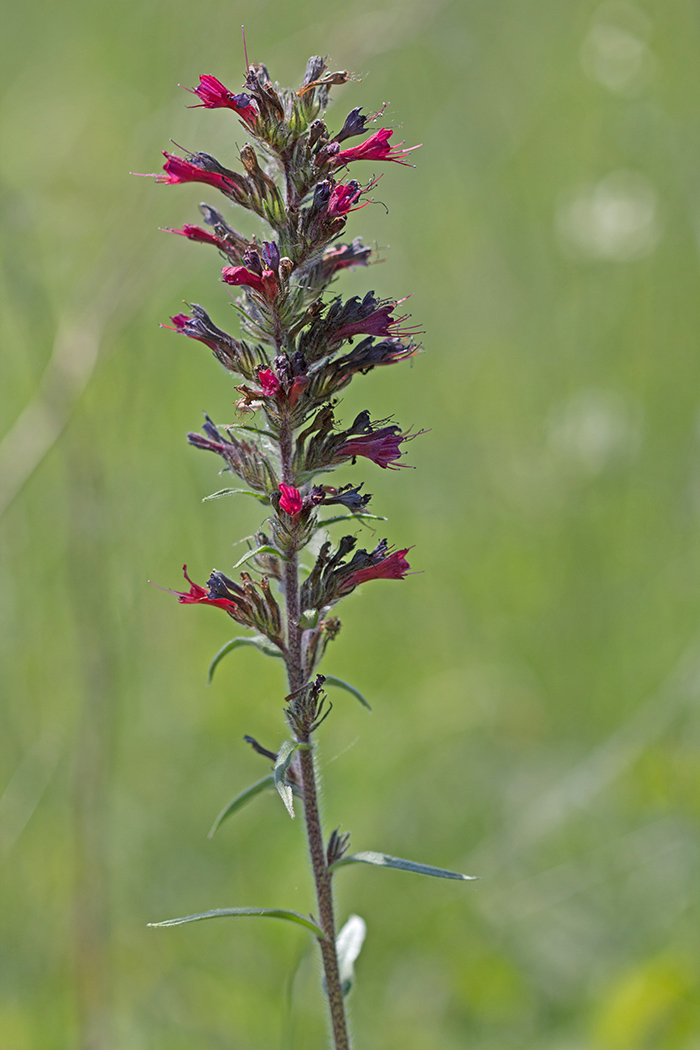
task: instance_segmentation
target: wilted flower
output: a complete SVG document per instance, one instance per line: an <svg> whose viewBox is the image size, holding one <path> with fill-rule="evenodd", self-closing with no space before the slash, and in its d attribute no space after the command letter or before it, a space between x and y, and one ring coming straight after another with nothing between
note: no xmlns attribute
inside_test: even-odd
<svg viewBox="0 0 700 1050"><path fill-rule="evenodd" d="M363 133L367 122L370 118L362 114L360 106L352 110L348 115L340 132L334 136L334 141L340 143L346 139Z"/></svg>

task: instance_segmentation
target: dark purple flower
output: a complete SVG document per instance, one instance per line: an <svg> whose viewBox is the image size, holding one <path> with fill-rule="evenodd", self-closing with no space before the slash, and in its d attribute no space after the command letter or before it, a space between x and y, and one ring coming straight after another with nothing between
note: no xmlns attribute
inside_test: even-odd
<svg viewBox="0 0 700 1050"><path fill-rule="evenodd" d="M413 435L403 434L398 426L390 425L368 433L352 437L339 448L337 455L346 458L361 456L369 459L384 469L388 468L396 469L395 465L403 454L400 450L401 443Z"/></svg>
<svg viewBox="0 0 700 1050"><path fill-rule="evenodd" d="M339 327L331 334L334 341L351 338L361 334L374 336L395 338L402 337L412 337L422 332L419 326L401 328L402 323L409 318L409 314L394 318L391 313L399 303L390 299L377 302L377 308L372 312L353 322L349 322Z"/></svg>

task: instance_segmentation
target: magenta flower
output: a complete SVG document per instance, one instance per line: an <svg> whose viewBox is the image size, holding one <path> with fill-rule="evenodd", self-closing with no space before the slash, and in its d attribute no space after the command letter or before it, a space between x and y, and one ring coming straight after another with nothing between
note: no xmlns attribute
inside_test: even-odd
<svg viewBox="0 0 700 1050"><path fill-rule="evenodd" d="M171 589L167 592L176 595L179 603L188 604L205 604L222 608L226 611L232 614L236 607L236 603L230 599L222 598L211 598L207 589L193 582L189 577L187 571L186 563L183 567L183 574L190 586L189 592L179 592Z"/></svg>
<svg viewBox="0 0 700 1050"><path fill-rule="evenodd" d="M358 237L351 245L341 244L329 248L324 252L322 260L324 269L331 274L341 270L361 265L365 266L369 263L373 250L363 245Z"/></svg>
<svg viewBox="0 0 700 1050"><path fill-rule="evenodd" d="M354 179L346 184L339 184L335 186L330 195L327 208L327 213L330 218L336 218L344 216L351 211L358 210L366 206L368 202L357 204L362 192L362 188Z"/></svg>
<svg viewBox="0 0 700 1050"><path fill-rule="evenodd" d="M170 184L177 184L199 182L215 187L230 196L233 191L233 182L220 172L208 170L198 164L167 152L162 151L167 160L163 167L165 174L156 174L155 178L158 182Z"/></svg>
<svg viewBox="0 0 700 1050"><path fill-rule="evenodd" d="M197 88L188 90L200 97L200 106L206 108L229 108L238 114L249 126L253 126L257 118L257 111L249 95L244 93L236 95L229 91L218 79L211 75L200 75L200 83Z"/></svg>
<svg viewBox="0 0 700 1050"><path fill-rule="evenodd" d="M168 228L161 228L165 232L169 232L183 236L195 242L211 244L223 250L226 250L226 244L219 238L200 227L192 224L185 224L182 228L178 229Z"/></svg>
<svg viewBox="0 0 700 1050"><path fill-rule="evenodd" d="M221 341L221 336L224 340L230 340L227 334L216 328L202 309L198 308L198 316L192 316L184 314L179 314L171 317L172 325L161 324L160 327L172 330L202 342L209 347L212 351L216 351ZM202 314L209 324L202 324Z"/></svg>
<svg viewBox="0 0 700 1050"><path fill-rule="evenodd" d="M378 304L378 308L363 318L340 326L333 334L333 341L347 339L360 334L382 337L412 337L422 332L419 326L401 328L402 323L409 318L408 314L396 318L392 317L392 312L399 303L391 300L387 300Z"/></svg>
<svg viewBox="0 0 700 1050"><path fill-rule="evenodd" d="M403 159L409 153L419 147L421 144L405 149L399 149L400 143L393 147L389 145L389 139L393 133L391 129L382 128L362 143L339 152L334 159L337 166L358 160L386 160L404 164L409 163Z"/></svg>
<svg viewBox="0 0 700 1050"><path fill-rule="evenodd" d="M278 485L281 494L279 502L280 509L291 516L296 516L302 511L303 501L300 491L294 487L282 483Z"/></svg>
<svg viewBox="0 0 700 1050"><path fill-rule="evenodd" d="M376 564L358 570L347 578L343 584L343 590L352 588L373 579L404 579L410 567L405 557L410 548L392 552Z"/></svg>
<svg viewBox="0 0 700 1050"><path fill-rule="evenodd" d="M276 374L271 369L267 368L259 370L258 377L262 389L262 393L267 397L274 396L278 393L281 385L280 381Z"/></svg>
<svg viewBox="0 0 700 1050"><path fill-rule="evenodd" d="M243 266L236 266L232 267L223 267L222 272L223 281L232 286L246 286L251 288L268 301L272 301L276 296L278 289L277 278L272 270L263 270L261 276Z"/></svg>
<svg viewBox="0 0 700 1050"><path fill-rule="evenodd" d="M409 434L402 434L398 426L390 425L366 434L362 434L352 438L339 447L337 455L347 458L361 456L369 459L384 469L388 468L397 469L395 465L403 454L400 450L400 444L408 438Z"/></svg>

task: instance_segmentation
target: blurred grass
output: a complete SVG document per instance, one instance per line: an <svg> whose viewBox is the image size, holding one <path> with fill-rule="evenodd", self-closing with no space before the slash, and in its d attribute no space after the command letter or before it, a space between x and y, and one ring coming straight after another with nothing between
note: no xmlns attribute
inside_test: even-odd
<svg viewBox="0 0 700 1050"><path fill-rule="evenodd" d="M362 474L394 542L412 545L420 577L364 590L343 607L344 633L327 657L327 670L358 685L374 706L371 716L340 692L322 737L327 825L351 828L355 844L483 875L467 887L363 868L339 873L339 917L358 911L369 925L352 1005L357 1045L376 1049L699 1050L697 883L700 493L698 312L698 9L696 4L482 3L324 4L71 3L6 6L2 51L2 346L0 493L7 502L2 519L0 806L1 898L0 1027L7 1050L221 1047L312 1050L325 1044L315 965L302 932L271 924L215 923L175 930L146 930L146 921L234 903L310 909L307 866L298 832L274 797L261 797L207 842L206 829L225 801L266 770L240 739L246 731L273 747L283 738L279 666L245 650L230 657L207 689L206 662L232 632L220 614L181 609L145 581L174 587L185 559L196 578L234 562L230 544L256 527L256 505L199 501L217 486L215 466L183 443L203 409L226 420L235 394L205 350L156 327L186 301L200 301L227 327L217 256L156 231L195 219L201 192L128 178L128 171L155 171L170 138L231 161L242 134L228 114L191 110L178 87L210 71L235 89L242 67L239 26L245 20L250 53L284 83L297 81L311 52L363 75L363 82L337 91L331 127L353 106L393 102L387 117L409 144L423 141L415 172L390 165L377 193L386 202L351 218L348 230L380 245L383 265L344 277L342 293L413 294L411 312L426 328L424 357L358 381L342 405L432 430L409 448L416 472Z"/></svg>

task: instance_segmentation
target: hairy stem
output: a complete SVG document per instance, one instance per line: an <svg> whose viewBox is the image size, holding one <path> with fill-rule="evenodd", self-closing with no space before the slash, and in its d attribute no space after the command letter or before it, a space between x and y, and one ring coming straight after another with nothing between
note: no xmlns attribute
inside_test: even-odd
<svg viewBox="0 0 700 1050"><path fill-rule="evenodd" d="M316 777L312 749L302 748L299 754L307 839L315 884L319 921L326 937L319 940L323 964L335 1050L350 1050L344 1003L338 968L331 875L328 869L319 810ZM298 559L296 553L285 563L285 589L287 624L287 642L286 663L290 689L294 691L306 685L306 677L302 668L301 651L300 608L298 570ZM292 457L292 433L286 421L281 428L279 438L282 478L285 484L293 484ZM309 743L308 734L305 739L298 738L299 743Z"/></svg>

